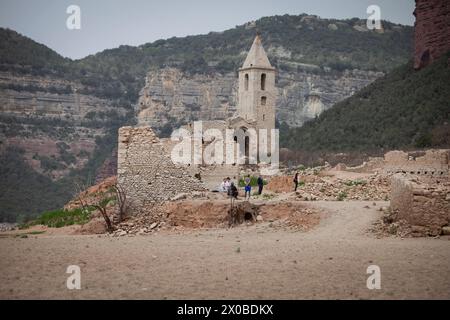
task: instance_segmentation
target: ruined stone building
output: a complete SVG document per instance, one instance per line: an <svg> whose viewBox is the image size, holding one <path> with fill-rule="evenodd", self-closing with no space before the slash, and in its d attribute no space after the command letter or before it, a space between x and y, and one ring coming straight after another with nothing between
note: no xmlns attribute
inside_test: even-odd
<svg viewBox="0 0 450 320"><path fill-rule="evenodd" d="M383 167L386 173L404 173L416 175L431 176L440 176L438 177L448 176L449 170L450 151L446 149L438 150L431 149L424 152L417 152L391 151L385 154Z"/></svg>
<svg viewBox="0 0 450 320"><path fill-rule="evenodd" d="M391 209L395 212L397 220L402 220L411 226L412 234L420 236L427 235L435 236L443 232L443 228L450 226L450 180L449 176L450 164L450 150L429 150L421 154L399 151L391 151L384 156L384 171L389 174L393 174L391 186ZM427 66L450 50L450 0L416 0L416 7L414 14L416 18L415 27L415 43L414 68L419 69Z"/></svg>
<svg viewBox="0 0 450 320"><path fill-rule="evenodd" d="M237 180L243 165L258 167L252 159L254 153L250 152L256 147L256 155L260 146L265 146L268 161L264 165L270 163L272 147L278 142L271 138L271 130L275 128L275 104L276 98L275 77L276 70L271 65L262 45L260 36L258 34L254 41L242 67L238 70L239 76L238 103L235 115L225 120L203 121L199 128L194 122L180 128L189 133L192 151L199 145L202 158L207 146L213 146L218 143L222 143L224 153L223 162L205 165L202 159L196 159L194 152L190 153L188 163L174 163L172 155L176 151L177 139L159 139L149 126L127 127L120 128L119 133L118 158L118 182L124 188L131 206L136 212L153 202L168 200L178 194L211 189L218 186L225 176ZM210 129L220 133L222 138L204 138L204 133ZM233 159L227 161L226 149L230 147L233 151ZM266 129L265 139L259 135L261 129ZM197 138L195 130L200 130L201 135Z"/></svg>
<svg viewBox="0 0 450 320"><path fill-rule="evenodd" d="M414 67L415 69L419 69L428 65L450 50L450 1L446 0L416 0L416 8L414 12L416 18L415 27L415 44Z"/></svg>
<svg viewBox="0 0 450 320"><path fill-rule="evenodd" d="M449 226L450 222L450 181L449 177L450 161L450 150L446 149L440 150L428 150L424 152L414 152L392 151L385 154L384 161L384 171L389 174L394 174L391 180L391 208L396 214L396 219L405 221L411 228L413 234L421 236L430 235L435 236L440 234L443 227Z"/></svg>

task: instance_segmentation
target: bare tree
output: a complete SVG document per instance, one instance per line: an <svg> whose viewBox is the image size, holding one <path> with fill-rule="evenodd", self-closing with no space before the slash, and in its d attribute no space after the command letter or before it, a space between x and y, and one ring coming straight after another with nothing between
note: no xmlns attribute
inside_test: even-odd
<svg viewBox="0 0 450 320"><path fill-rule="evenodd" d="M105 221L107 227L107 231L111 234L114 230L114 228L112 223L107 213L107 207L111 202L115 200L114 194L112 190L106 192L104 192L100 194L101 196L99 200L93 204L91 205L95 208L100 212Z"/></svg>
<svg viewBox="0 0 450 320"><path fill-rule="evenodd" d="M87 188L86 184L83 184L77 181L76 180L75 185L76 198L80 204L82 209L84 212L89 211L89 206L83 195L86 193Z"/></svg>
<svg viewBox="0 0 450 320"><path fill-rule="evenodd" d="M107 213L107 206L115 200L114 192L113 188L108 190L109 191L98 193L94 196L92 201L88 201L87 196L87 190L88 188L86 184L78 183L80 182L75 182L76 190L77 194L76 197L81 206L83 211L90 211L90 207L92 207L99 211L105 221L107 230L110 233L114 231L113 225Z"/></svg>

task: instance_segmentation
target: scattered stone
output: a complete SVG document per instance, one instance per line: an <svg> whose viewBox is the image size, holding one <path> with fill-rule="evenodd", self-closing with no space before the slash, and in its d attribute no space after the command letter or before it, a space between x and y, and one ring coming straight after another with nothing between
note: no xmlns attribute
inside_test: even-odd
<svg viewBox="0 0 450 320"><path fill-rule="evenodd" d="M182 200L187 198L188 194L186 193L180 193L178 194L172 198L170 199L173 201L177 201Z"/></svg>
<svg viewBox="0 0 450 320"><path fill-rule="evenodd" d="M18 224L16 223L0 223L0 232L15 230L17 228Z"/></svg>
<svg viewBox="0 0 450 320"><path fill-rule="evenodd" d="M156 228L158 224L158 223L155 222L151 224L149 228L151 229L151 230Z"/></svg>

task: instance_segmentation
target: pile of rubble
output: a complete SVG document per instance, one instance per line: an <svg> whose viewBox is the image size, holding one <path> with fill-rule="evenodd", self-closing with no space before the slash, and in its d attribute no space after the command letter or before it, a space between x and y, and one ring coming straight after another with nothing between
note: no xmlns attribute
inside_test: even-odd
<svg viewBox="0 0 450 320"><path fill-rule="evenodd" d="M247 201L236 201L232 208L230 200L217 200L213 201L202 199L198 200L182 199L184 200L166 202L157 206L152 207L146 214L141 214L129 218L118 225L112 236L117 237L129 235L140 235L153 233L162 230L168 230L177 231L210 228L227 228L243 224L247 225L266 222L268 227L276 227L293 229L299 231L306 231L317 225L320 220L320 212L305 205L297 201L293 203L282 201L275 201L263 203L251 203Z"/></svg>
<svg viewBox="0 0 450 320"><path fill-rule="evenodd" d="M16 229L18 225L16 224L18 223L0 223L0 232L4 232L9 231Z"/></svg>
<svg viewBox="0 0 450 320"><path fill-rule="evenodd" d="M159 204L152 207L148 209L145 213L141 213L135 216L132 216L121 222L116 225L116 229L112 234L112 236L122 236L136 234L146 234L154 232L161 228L165 225L165 220L166 218L164 210L162 209L163 205Z"/></svg>
<svg viewBox="0 0 450 320"><path fill-rule="evenodd" d="M293 196L301 200L325 200L329 201L344 200L368 200L372 201L385 200L389 200L390 187L389 178L379 175L371 175L363 179L347 180L349 179L328 179L315 175L301 175L299 179L300 181L296 194ZM283 192L293 192L293 185L292 176L281 176L272 178L267 187L268 190L278 193Z"/></svg>
<svg viewBox="0 0 450 320"><path fill-rule="evenodd" d="M371 176L366 179L348 180L338 179L335 181L324 181L320 183L306 183L298 189L297 196L304 200L327 200L331 201L336 200L366 200L375 201L382 200L386 201L389 200L390 186L388 179L380 176Z"/></svg>

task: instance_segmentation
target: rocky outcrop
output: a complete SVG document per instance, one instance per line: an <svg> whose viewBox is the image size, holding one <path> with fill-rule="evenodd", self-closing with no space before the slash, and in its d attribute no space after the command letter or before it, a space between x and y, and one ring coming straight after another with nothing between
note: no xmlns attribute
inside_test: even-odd
<svg viewBox="0 0 450 320"><path fill-rule="evenodd" d="M424 67L431 63L450 50L450 1L446 0L416 0L416 8L414 12L416 18L415 27L415 44L414 67L417 69Z"/></svg>
<svg viewBox="0 0 450 320"><path fill-rule="evenodd" d="M169 123L175 126L193 119L210 120L223 120L232 115L236 111L237 99L237 77L235 73L229 73L224 75L217 73L210 75L188 75L175 68L167 68L156 71L150 71L147 76L145 88L141 89L137 112L139 124L159 128ZM301 70L297 72L279 71L276 85L278 89L276 114L278 121L286 123L291 126L301 126L306 121L313 118L336 103L350 96L382 75L382 73L355 70L338 73L329 71L323 71L315 73L307 70Z"/></svg>
<svg viewBox="0 0 450 320"><path fill-rule="evenodd" d="M81 93L86 89L83 85L55 77L15 74L8 72L0 72L0 152L4 152L8 147L17 147L25 151L24 156L27 163L36 171L56 180L66 176L71 170L82 168L87 162L98 144L98 140L107 134L110 119L124 116L128 110L122 107L117 107L112 101Z"/></svg>
<svg viewBox="0 0 450 320"><path fill-rule="evenodd" d="M147 124L153 127L159 127L171 121L180 122L196 119L208 120L217 119L224 119L230 116L235 112L237 84L234 74L228 74L224 76L217 74L212 76L206 75L198 75L188 76L178 69L174 68L167 68L157 71L150 71L147 76L145 86L141 91L139 101L138 120L139 124Z"/></svg>

